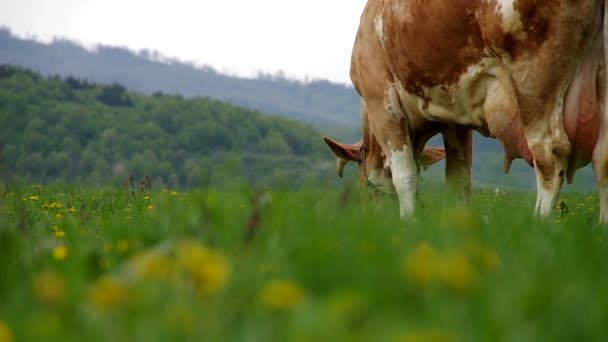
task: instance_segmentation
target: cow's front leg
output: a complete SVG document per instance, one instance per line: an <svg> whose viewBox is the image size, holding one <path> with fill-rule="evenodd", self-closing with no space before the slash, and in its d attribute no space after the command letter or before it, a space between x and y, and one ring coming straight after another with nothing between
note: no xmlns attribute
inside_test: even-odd
<svg viewBox="0 0 608 342"><path fill-rule="evenodd" d="M602 139L605 141L602 147L599 143L595 149L592 163L595 177L598 188L600 205L599 222L604 224L608 224L608 143L607 139Z"/></svg>
<svg viewBox="0 0 608 342"><path fill-rule="evenodd" d="M529 134L527 139L534 158L534 168L536 176L537 188L537 196L534 213L541 217L545 217L549 215L559 195L565 176L570 148L570 144L563 129L558 127L544 132L552 132L541 135Z"/></svg>
<svg viewBox="0 0 608 342"><path fill-rule="evenodd" d="M608 131L607 133L608 125L608 107L602 115L600 122L600 127L599 136L593 151L592 162L595 178L598 188L600 205L599 222L604 224L608 224ZM599 108L605 108L603 105ZM602 98L602 105L604 100Z"/></svg>
<svg viewBox="0 0 608 342"><path fill-rule="evenodd" d="M395 91L391 85L383 98L373 99L366 99L366 107L368 111L370 127L386 157L385 169L391 171L392 182L399 200L400 214L402 218L414 215L418 169L415 159L413 146L409 137L407 117L399 102ZM373 170L366 170L370 175Z"/></svg>
<svg viewBox="0 0 608 342"><path fill-rule="evenodd" d="M471 196L471 178L472 156L472 131L465 128L453 127L455 128L449 128L442 132L446 157L446 170L445 168L446 181L450 189L459 200L463 203L469 203Z"/></svg>
<svg viewBox="0 0 608 342"><path fill-rule="evenodd" d="M413 153L412 144L406 139L393 139L388 141L390 166L391 167L393 183L399 199L400 211L401 218L410 216L414 213L417 184L417 176L418 172Z"/></svg>

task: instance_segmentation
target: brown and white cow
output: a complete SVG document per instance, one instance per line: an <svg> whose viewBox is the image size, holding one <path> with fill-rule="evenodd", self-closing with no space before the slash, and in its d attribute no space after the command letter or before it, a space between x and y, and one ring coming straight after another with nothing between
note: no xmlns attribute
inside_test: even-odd
<svg viewBox="0 0 608 342"><path fill-rule="evenodd" d="M352 54L351 79L362 100L362 132L361 153L356 152L358 145L345 145L326 140L332 149L361 162L362 172L373 185L393 185L399 199L401 216L413 214L419 160L428 139L440 132L444 138L447 182L466 198L470 192L471 129L500 140L505 150L505 172L513 159L521 157L534 166L537 183L536 214L547 216L557 198L565 177L570 181L577 168L592 162L600 194L600 221L608 223L608 113L606 109L605 58L604 47L608 38L604 33L606 17L604 0L424 0L369 0L362 16Z"/></svg>

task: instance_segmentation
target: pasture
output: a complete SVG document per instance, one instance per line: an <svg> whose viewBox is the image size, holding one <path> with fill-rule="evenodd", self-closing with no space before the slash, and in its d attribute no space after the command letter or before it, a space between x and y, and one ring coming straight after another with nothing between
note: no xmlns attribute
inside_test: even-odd
<svg viewBox="0 0 608 342"><path fill-rule="evenodd" d="M460 208L441 192L426 188L420 195L414 219L400 221L395 198L385 198L373 203L355 188L302 190L296 192L258 191L238 186L228 192L216 190L178 191L153 189L145 185L97 189L36 185L11 188L0 199L0 341L484 341L605 341L608 324L608 231L597 223L598 203L596 194L565 193L562 205L544 222L532 218L533 192L498 193L477 189L469 208Z"/></svg>

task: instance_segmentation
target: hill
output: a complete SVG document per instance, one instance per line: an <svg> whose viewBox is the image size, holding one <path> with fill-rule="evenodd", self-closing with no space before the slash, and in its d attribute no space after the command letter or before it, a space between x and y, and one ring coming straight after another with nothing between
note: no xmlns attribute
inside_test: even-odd
<svg viewBox="0 0 608 342"><path fill-rule="evenodd" d="M123 85L128 89L149 95L158 92L177 94L187 97L205 96L222 100L235 105L251 108L267 113L285 116L309 123L354 126L358 124L359 116L359 101L358 96L352 87L321 80L306 82L290 80L281 75L269 75L261 74L255 79L240 78L221 74L209 66L199 67L171 58L164 57L160 53L147 50L136 52L124 48L107 46L98 46L93 50L88 50L76 43L66 40L58 39L49 44L16 37L7 29L0 29L0 64L9 64L21 66L47 75L74 76L82 79L109 84L116 83Z"/></svg>
<svg viewBox="0 0 608 342"><path fill-rule="evenodd" d="M185 99L178 95L162 95L146 96L130 92L118 84L104 85L71 78L63 79L56 77L45 78L34 72L10 66L0 66L0 142L3 146L0 160L16 179L32 182L74 182L84 184L120 184L132 174L137 178L151 176L156 182L174 187L198 186L202 182L225 185L234 183L236 178L243 178L252 183L292 186L306 180L334 176L328 170L334 166L321 143L320 135L313 127L284 118L275 117L207 98Z"/></svg>

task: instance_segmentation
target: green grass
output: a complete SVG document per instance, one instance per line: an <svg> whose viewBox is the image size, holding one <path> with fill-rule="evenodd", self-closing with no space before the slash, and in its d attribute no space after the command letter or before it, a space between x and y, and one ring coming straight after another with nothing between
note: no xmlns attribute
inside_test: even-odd
<svg viewBox="0 0 608 342"><path fill-rule="evenodd" d="M14 189L0 200L0 342L8 332L17 341L190 341L605 341L608 324L607 229L597 224L598 208L597 196L570 193L563 196L569 210L541 222L531 217L534 195L526 192L502 194L477 190L469 209L459 207L439 192L426 189L421 193L415 218L401 222L395 199L383 199L373 203L354 190L320 189L291 192L266 192L255 194L251 190L179 192L161 191L127 193L124 189L91 189L31 186Z"/></svg>

